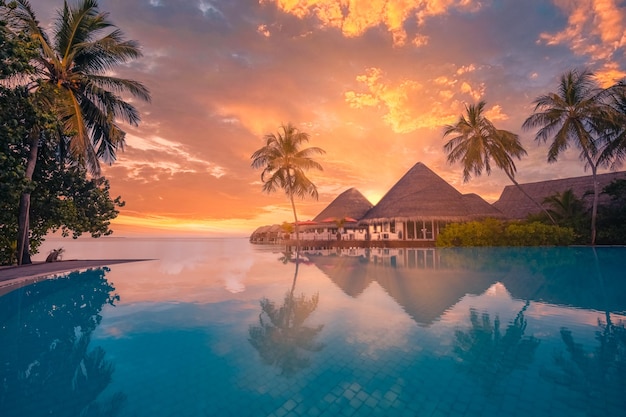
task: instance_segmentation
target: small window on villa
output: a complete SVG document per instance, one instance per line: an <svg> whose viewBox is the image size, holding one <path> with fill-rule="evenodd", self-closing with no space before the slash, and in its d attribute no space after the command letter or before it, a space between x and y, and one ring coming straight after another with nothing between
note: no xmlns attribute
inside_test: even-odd
<svg viewBox="0 0 626 417"><path fill-rule="evenodd" d="M390 231L391 233L395 233L395 221L391 221L390 224Z"/></svg>

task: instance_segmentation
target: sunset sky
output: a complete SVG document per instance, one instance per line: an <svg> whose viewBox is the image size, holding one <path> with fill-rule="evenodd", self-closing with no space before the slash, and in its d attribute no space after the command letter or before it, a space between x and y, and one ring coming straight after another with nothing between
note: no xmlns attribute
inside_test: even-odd
<svg viewBox="0 0 626 417"><path fill-rule="evenodd" d="M263 144L262 135L276 132L281 123L290 122L311 135L310 146L319 146L327 152L319 159L325 171L309 173L319 190L319 201L297 201L300 219L312 218L345 189L355 187L375 204L416 162L422 162L463 193L475 192L492 203L510 181L499 171L463 183L460 165L448 166L443 149L442 126L456 121L466 105L485 99L490 120L499 128L519 133L529 155L517 164L519 183L586 175L574 149L553 165L546 162L547 146L534 142L534 132L521 131L522 122L533 112L532 100L554 89L561 73L574 68L591 68L605 85L626 76L626 1L616 0L235 0L99 0L100 7L125 34L141 44L144 57L119 70L115 75L143 82L152 92L152 104L136 103L143 117L139 128L127 127L126 147L112 166L103 167L114 197L120 194L127 203L112 226L117 236L150 233L221 235L247 235L258 226L294 220L285 193L262 194L259 171L252 170L249 156ZM49 25L62 0L30 0L43 26Z"/></svg>

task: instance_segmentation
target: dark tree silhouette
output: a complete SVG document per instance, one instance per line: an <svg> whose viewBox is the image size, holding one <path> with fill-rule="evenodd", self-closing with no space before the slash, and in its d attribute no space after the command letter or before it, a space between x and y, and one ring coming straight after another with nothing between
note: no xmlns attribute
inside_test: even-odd
<svg viewBox="0 0 626 417"><path fill-rule="evenodd" d="M121 409L125 396L118 392L103 403L96 399L110 383L114 369L113 364L105 359L105 352L101 347L90 348L91 334L101 322L100 312L105 304L113 305L119 297L113 294L114 288L104 277L108 269L100 269L72 273L64 277L46 280L17 289L0 298L0 339L3 345L0 351L0 407L3 417L60 416L113 416Z"/></svg>
<svg viewBox="0 0 626 417"><path fill-rule="evenodd" d="M316 352L322 350L324 345L314 341L324 326L320 325L313 327L305 326L305 322L317 307L319 299L319 293L307 298L304 294L294 295L299 266L299 252L296 252L294 277L291 289L286 292L282 306L278 306L267 298L262 299L260 303L262 311L259 315L259 323L249 327L249 342L259 353L262 359L266 364L275 366L280 369L282 375L291 376L310 365L310 360L304 352ZM292 258L286 255L278 259L282 262L289 262Z"/></svg>
<svg viewBox="0 0 626 417"><path fill-rule="evenodd" d="M533 336L525 336L527 325L524 313L530 303L528 301L525 306L509 324L503 335L500 328L500 321L497 315L493 323L488 313L483 313L480 317L476 309L470 309L470 316L471 328L466 331L456 330L455 335L455 341L454 352L460 361L460 365L468 374L482 381L483 386L486 391L491 391L509 375L516 370L525 369L532 363L535 351L540 341Z"/></svg>

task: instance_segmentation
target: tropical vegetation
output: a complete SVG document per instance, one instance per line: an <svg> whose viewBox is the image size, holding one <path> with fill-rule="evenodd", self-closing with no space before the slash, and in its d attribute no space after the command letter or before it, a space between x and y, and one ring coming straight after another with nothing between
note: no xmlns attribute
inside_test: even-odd
<svg viewBox="0 0 626 417"><path fill-rule="evenodd" d="M42 28L28 0L0 1L0 40L5 47L1 52L3 85L1 93L3 126L9 139L3 149L2 163L8 164L5 174L15 178L9 194L12 198L5 202L11 209L8 213L19 213L14 221L6 223L3 231L7 232L17 224L16 239L10 240L8 252L15 246L17 263L30 263L30 250L35 250L42 235L32 230L38 218L52 230L62 226L77 233L90 232L95 236L109 233L107 221L117 215L116 209L122 201L109 198L107 181L101 177L100 162L112 163L124 145L125 133L119 122L137 125L140 119L138 110L123 98L127 96L147 101L151 98L147 88L137 81L111 76L111 70L141 56L138 43L124 39L123 33L110 22L107 14L99 11L97 0L83 0L73 7L65 1L57 17L51 37ZM61 205L68 207L68 212L83 212L83 216L97 216L89 220L78 214L72 219L66 215L41 214L36 212L39 203L47 199L43 195L43 179L49 179L51 173L73 177L72 181L52 184L45 191ZM95 192L81 201L74 192L88 183ZM10 107L8 103L18 103L17 108ZM14 198L18 193L17 212Z"/></svg>
<svg viewBox="0 0 626 417"><path fill-rule="evenodd" d="M522 124L525 130L538 128L535 138L540 143L549 143L547 160L551 163L556 162L561 154L572 146L580 150L579 157L586 169L590 169L594 184L591 214L591 245L596 244L597 228L598 199L601 191L596 179L599 167L616 167L626 156L626 140L625 85L621 83L602 89L590 70L571 70L561 76L556 91L539 96L534 101L535 106L534 113Z"/></svg>
<svg viewBox="0 0 626 417"><path fill-rule="evenodd" d="M436 245L440 247L469 246L564 246L574 243L576 235L573 229L540 222L511 222L490 218L480 221L474 221L463 223L455 223L446 225L437 237Z"/></svg>
<svg viewBox="0 0 626 417"><path fill-rule="evenodd" d="M493 124L484 114L485 102L481 101L477 104L466 105L466 115L461 115L455 124L445 126L443 137L453 136L444 146L449 164L462 161L463 169L463 178L465 183L470 180L472 173L476 176L480 176L484 170L490 176L492 163L506 174L515 186L545 212L544 208L529 195L524 190L515 179L517 169L514 162L514 158L519 160L527 154L521 143L518 135L506 130L497 129ZM551 219L550 214L546 212L547 216Z"/></svg>
<svg viewBox="0 0 626 417"><path fill-rule="evenodd" d="M256 169L262 169L261 176L264 192L270 193L280 189L284 190L291 204L295 223L296 240L298 238L298 218L294 200L296 196L302 198L309 196L318 199L318 193L316 185L305 174L310 169L323 170L321 164L315 160L313 156L324 154L324 150L318 147L301 148L305 143L309 142L309 134L298 129L292 123L281 125L277 133L272 133L265 135L264 140L265 145L252 154L252 167Z"/></svg>

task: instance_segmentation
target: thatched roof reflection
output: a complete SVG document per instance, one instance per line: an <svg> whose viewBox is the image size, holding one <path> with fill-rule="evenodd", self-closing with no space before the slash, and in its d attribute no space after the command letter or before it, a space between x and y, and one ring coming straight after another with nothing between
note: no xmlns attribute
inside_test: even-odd
<svg viewBox="0 0 626 417"><path fill-rule="evenodd" d="M384 258L339 256L310 256L311 261L345 293L355 298L360 296L373 282L377 282L415 322L423 326L430 326L468 294L481 295L494 284L500 281L514 299L606 312L626 314L626 281L622 276L624 248L447 248L438 250L426 249L405 250L401 254ZM429 252L436 258L434 262L408 267L407 257L410 253L420 251Z"/></svg>
<svg viewBox="0 0 626 417"><path fill-rule="evenodd" d="M376 274L376 280L397 302L414 321L423 326L428 326L435 322L447 311L455 305L468 294L480 295L497 282L497 274L491 274L469 271L455 271L425 270L401 268L396 269L377 266L374 270Z"/></svg>
<svg viewBox="0 0 626 417"><path fill-rule="evenodd" d="M322 271L326 275L346 294L355 298L359 296L374 280L371 274L368 274L368 260L362 257L339 256L307 255L310 261Z"/></svg>

